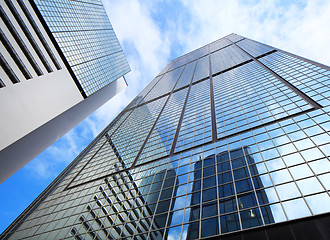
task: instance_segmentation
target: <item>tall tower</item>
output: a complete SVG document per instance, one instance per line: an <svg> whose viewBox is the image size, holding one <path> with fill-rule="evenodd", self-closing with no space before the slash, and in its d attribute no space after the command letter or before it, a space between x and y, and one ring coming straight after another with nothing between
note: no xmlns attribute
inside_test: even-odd
<svg viewBox="0 0 330 240"><path fill-rule="evenodd" d="M197 239L202 238L229 239L329 239L330 201L329 195L330 185L330 138L329 97L330 71L329 67L234 34L231 34L174 60L158 75L151 82L5 231L0 237L11 239L126 239Z"/></svg>
<svg viewBox="0 0 330 240"><path fill-rule="evenodd" d="M1 0L0 11L0 65L0 100L1 104L0 135L0 183L10 176L111 98L127 85L123 76L130 70L126 59L100 0L86 0L82 1L66 0Z"/></svg>

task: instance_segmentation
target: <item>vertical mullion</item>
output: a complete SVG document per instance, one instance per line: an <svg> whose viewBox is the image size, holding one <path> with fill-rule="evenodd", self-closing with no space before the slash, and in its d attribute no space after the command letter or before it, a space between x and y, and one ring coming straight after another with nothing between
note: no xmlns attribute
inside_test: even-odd
<svg viewBox="0 0 330 240"><path fill-rule="evenodd" d="M156 119L153 124L144 141L141 146L139 151L136 156L130 167L132 168L135 165L139 158L142 153L143 150L152 132L155 127L157 122L160 117L170 98L173 92L173 89L172 92L168 95L166 100Z"/></svg>
<svg viewBox="0 0 330 240"><path fill-rule="evenodd" d="M213 85L212 70L211 59L210 50L210 46L209 48L209 66L210 78L209 76L210 82L210 98L211 104L210 102L211 114L211 121L212 137L212 141L215 142L216 142L217 138L217 129L216 120L215 109L214 96Z"/></svg>
<svg viewBox="0 0 330 240"><path fill-rule="evenodd" d="M155 121L151 128L142 145L135 159L131 165L131 167L134 167L139 158L142 153L145 146L158 121L167 104L173 93L176 85L180 78L186 66L184 66L176 82L173 87L164 104ZM163 77L165 75L164 73ZM188 96L188 93L187 94Z"/></svg>
<svg viewBox="0 0 330 240"><path fill-rule="evenodd" d="M193 79L197 66L197 61L196 63L193 75L192 76L190 84L189 84L187 93L183 108L182 107L181 115L178 122L175 134L173 140L169 155L171 156L174 152L177 142L177 141L181 127L182 122L186 107L189 95L192 86L193 80Z"/></svg>

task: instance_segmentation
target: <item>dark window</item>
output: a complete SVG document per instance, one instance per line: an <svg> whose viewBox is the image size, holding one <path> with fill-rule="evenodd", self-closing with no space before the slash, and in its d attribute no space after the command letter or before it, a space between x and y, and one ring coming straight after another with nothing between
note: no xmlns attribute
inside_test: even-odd
<svg viewBox="0 0 330 240"><path fill-rule="evenodd" d="M32 56L32 55L25 44L13 25L10 21L10 20L1 6L0 7L0 16L1 18L4 22L6 26L9 30L17 43L21 49L27 59L35 71L38 76L44 75L43 74L41 70L36 62Z"/></svg>

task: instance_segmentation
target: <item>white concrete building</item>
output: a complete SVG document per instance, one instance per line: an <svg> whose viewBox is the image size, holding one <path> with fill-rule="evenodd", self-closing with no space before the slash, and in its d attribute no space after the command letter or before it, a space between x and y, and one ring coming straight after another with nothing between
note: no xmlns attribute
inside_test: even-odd
<svg viewBox="0 0 330 240"><path fill-rule="evenodd" d="M39 0L33 1L15 0L0 0L0 65L0 184L58 139L124 88L127 84L123 75L130 71L127 61L121 48L101 2L97 0L80 2L69 0Z"/></svg>

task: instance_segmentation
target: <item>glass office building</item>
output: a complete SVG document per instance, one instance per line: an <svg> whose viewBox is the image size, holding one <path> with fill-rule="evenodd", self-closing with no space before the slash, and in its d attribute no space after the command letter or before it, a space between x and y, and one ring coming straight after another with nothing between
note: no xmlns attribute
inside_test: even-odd
<svg viewBox="0 0 330 240"><path fill-rule="evenodd" d="M85 95L88 96L101 89L130 71L130 68L126 59L110 22L102 4L101 0L85 0L81 1L61 0L33 0L63 53L76 77Z"/></svg>
<svg viewBox="0 0 330 240"><path fill-rule="evenodd" d="M4 232L1 237L11 239L205 239L211 238L220 239L329 239L330 200L329 196L330 182L330 117L330 68L326 66L235 34L231 34L174 60L155 78Z"/></svg>

